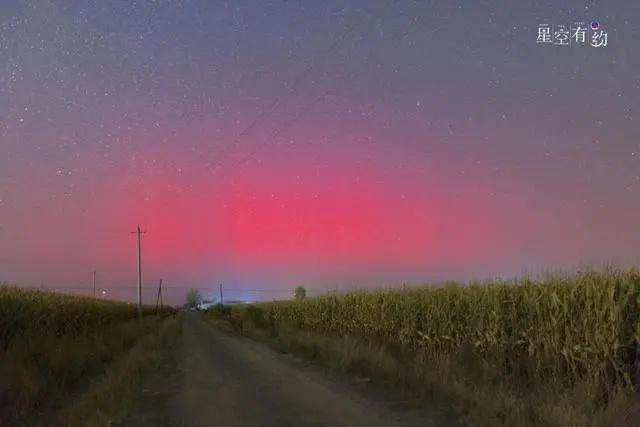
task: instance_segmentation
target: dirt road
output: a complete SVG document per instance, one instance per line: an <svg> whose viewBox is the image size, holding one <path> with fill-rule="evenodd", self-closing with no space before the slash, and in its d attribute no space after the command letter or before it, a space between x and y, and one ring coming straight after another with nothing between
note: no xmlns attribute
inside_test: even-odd
<svg viewBox="0 0 640 427"><path fill-rule="evenodd" d="M455 424L433 409L408 404L402 400L391 400L368 396L346 381L332 381L318 368L308 367L291 356L278 353L265 345L239 336L233 336L217 330L195 313L183 315L181 341L177 345L172 360L142 383L141 397L123 420L122 425L207 426L279 426L451 426Z"/></svg>

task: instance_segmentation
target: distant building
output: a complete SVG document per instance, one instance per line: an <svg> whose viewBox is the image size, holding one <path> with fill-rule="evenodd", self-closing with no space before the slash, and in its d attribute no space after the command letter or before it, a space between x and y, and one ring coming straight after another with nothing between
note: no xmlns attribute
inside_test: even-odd
<svg viewBox="0 0 640 427"><path fill-rule="evenodd" d="M203 300L197 307L200 310L205 310L213 306L218 302L214 301L207 301Z"/></svg>
<svg viewBox="0 0 640 427"><path fill-rule="evenodd" d="M200 310L205 310L214 306L220 302L217 300L204 300L196 307ZM249 302L242 300L225 300L223 305L237 305L246 304Z"/></svg>

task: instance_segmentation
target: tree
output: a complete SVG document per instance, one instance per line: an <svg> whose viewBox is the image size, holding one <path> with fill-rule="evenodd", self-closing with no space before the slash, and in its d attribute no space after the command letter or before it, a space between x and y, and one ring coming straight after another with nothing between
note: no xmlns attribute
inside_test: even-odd
<svg viewBox="0 0 640 427"><path fill-rule="evenodd" d="M297 300L301 300L305 298L306 296L306 290L303 286L299 286L295 288L294 293L294 298Z"/></svg>
<svg viewBox="0 0 640 427"><path fill-rule="evenodd" d="M188 308L197 308L201 301L201 296L198 290L196 289L190 289L187 294L185 307Z"/></svg>

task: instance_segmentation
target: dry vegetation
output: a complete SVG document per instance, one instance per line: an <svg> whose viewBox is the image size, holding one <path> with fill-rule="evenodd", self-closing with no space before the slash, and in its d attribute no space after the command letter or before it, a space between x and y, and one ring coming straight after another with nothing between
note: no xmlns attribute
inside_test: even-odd
<svg viewBox="0 0 640 427"><path fill-rule="evenodd" d="M77 296L73 296L2 286L0 290L0 343L4 349L14 337L34 334L43 334L55 336L79 336L89 334L95 329L104 327L137 317L136 305ZM146 308L148 314L151 309Z"/></svg>
<svg viewBox="0 0 640 427"><path fill-rule="evenodd" d="M0 425L52 425L69 406L75 406L82 395L93 386L94 382L104 377L115 361L122 360L141 338L156 333L163 316L148 316L141 320L136 319L137 311L134 305L79 297L0 287ZM151 309L147 308L146 313L151 315Z"/></svg>
<svg viewBox="0 0 640 427"><path fill-rule="evenodd" d="M452 284L436 288L395 290L383 292L360 292L294 301L268 303L236 309L229 317L242 317L245 329L267 330L289 349L298 349L311 357L337 364L347 370L397 381L416 393L448 397L472 422L482 425L634 425L640 418L638 403L638 343L640 335L640 274L637 270L621 271L610 269L603 272L586 272L570 277L552 277L538 281L527 280L467 286ZM226 315L219 310L212 315Z"/></svg>
<svg viewBox="0 0 640 427"><path fill-rule="evenodd" d="M141 380L149 373L165 369L174 353L179 331L177 319L173 316L167 319L157 328L140 338L126 355L117 359L101 377L92 383L87 389L72 405L68 405L56 414L55 423L59 425L70 426L94 426L131 425L123 421L123 417L139 397ZM154 411L161 411L161 408L155 407Z"/></svg>

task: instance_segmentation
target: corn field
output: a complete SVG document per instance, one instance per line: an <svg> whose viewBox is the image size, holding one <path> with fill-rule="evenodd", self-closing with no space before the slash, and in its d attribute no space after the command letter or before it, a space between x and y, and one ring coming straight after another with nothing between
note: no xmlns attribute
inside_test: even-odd
<svg viewBox="0 0 640 427"><path fill-rule="evenodd" d="M11 287L0 287L0 348L5 348L12 339L18 336L33 334L45 334L53 336L74 335L82 335L92 330L134 318L137 314L137 307L132 304L98 300L86 297L64 295L23 289Z"/></svg>
<svg viewBox="0 0 640 427"><path fill-rule="evenodd" d="M464 348L493 363L498 362L514 375L532 378L552 378L570 382L582 378L593 378L606 384L630 384L636 371L636 344L640 337L640 273L636 270L623 271L610 269L603 272L588 272L569 277L556 277L535 281L526 279L517 281L465 286L450 284L442 287L339 294L296 301L262 303L266 319L275 324L284 322L300 329L338 336L347 335L356 336L405 350L420 351L432 356L452 355Z"/></svg>

